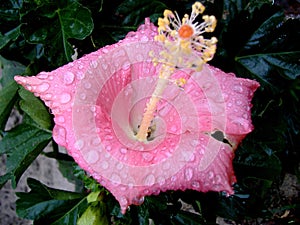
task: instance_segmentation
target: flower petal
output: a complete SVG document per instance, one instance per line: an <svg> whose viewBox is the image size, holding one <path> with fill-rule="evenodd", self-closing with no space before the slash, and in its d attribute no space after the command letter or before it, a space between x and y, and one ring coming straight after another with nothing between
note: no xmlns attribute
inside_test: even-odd
<svg viewBox="0 0 300 225"><path fill-rule="evenodd" d="M159 66L154 66L149 54L150 50L158 54L163 46L153 40L158 30L147 18L145 24L139 27L138 32L130 32L125 39L113 45L105 47L51 72L42 72L33 77L16 76L15 80L44 101L54 115L55 126L53 130L53 137L58 144L64 146L79 165L88 172L114 195L119 202L124 214L129 204L142 204L144 196L159 193L160 191L193 189L199 191L225 191L229 194L233 193L232 184L236 181L232 166L234 150L247 133L253 129L250 116L251 100L254 91L259 86L257 82L239 78L207 65L200 73L190 70L179 70L171 77L189 79L184 90L170 81L160 101L149 141L145 143L136 141L135 136L146 103L155 88ZM219 130L230 143L225 143L211 135Z"/></svg>

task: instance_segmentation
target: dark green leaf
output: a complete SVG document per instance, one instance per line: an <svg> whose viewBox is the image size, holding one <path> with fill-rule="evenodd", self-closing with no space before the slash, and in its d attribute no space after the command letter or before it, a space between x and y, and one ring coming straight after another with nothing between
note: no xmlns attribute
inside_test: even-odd
<svg viewBox="0 0 300 225"><path fill-rule="evenodd" d="M7 154L6 170L6 174L0 177L0 188L10 179L12 180L12 185L14 189L23 173L49 142L51 139L52 134L48 131L42 130L34 126L26 124L22 124L7 132L7 133L0 142L0 154Z"/></svg>
<svg viewBox="0 0 300 225"><path fill-rule="evenodd" d="M154 20L152 21L157 21L158 17L162 16L163 10L167 8L165 4L163 2L155 0L156 1L150 0L134 1L130 0L126 0L120 5L118 7L116 13L122 15L126 15L123 19L123 25L134 25L136 26L143 22L145 17L149 17Z"/></svg>
<svg viewBox="0 0 300 225"><path fill-rule="evenodd" d="M79 215L84 211L87 206L86 198L82 194L50 188L36 180L29 178L27 182L31 190L29 193L16 193L19 198L16 203L17 207L17 212L20 217L32 220L34 220L36 225L42 224L46 225L50 224L63 225L76 225L77 220Z"/></svg>
<svg viewBox="0 0 300 225"><path fill-rule="evenodd" d="M201 225L205 224L205 220L204 222L203 219L199 214L196 214L191 212L185 211L179 211L177 214L172 217L172 221L174 221L174 224L179 225Z"/></svg>
<svg viewBox="0 0 300 225"><path fill-rule="evenodd" d="M22 88L19 89L19 94L22 100L19 103L22 110L31 117L33 121L34 121L40 126L45 129L49 129L51 126L51 118L49 113L47 109L43 103L36 97L35 98L34 94Z"/></svg>
<svg viewBox="0 0 300 225"><path fill-rule="evenodd" d="M3 87L7 85L13 81L13 77L16 75L20 75L24 73L26 68L26 67L18 62L14 61L7 60L1 56L0 57L0 63L2 75L0 79L0 83Z"/></svg>
<svg viewBox="0 0 300 225"><path fill-rule="evenodd" d="M13 81L10 84L0 90L0 106L1 104L0 111L0 130L2 130L4 129L8 118L14 105L16 100L18 85Z"/></svg>
<svg viewBox="0 0 300 225"><path fill-rule="evenodd" d="M10 31L4 34L4 35L0 33L0 49L1 49L7 44L11 41L14 41L19 37L20 33L20 26L17 27Z"/></svg>
<svg viewBox="0 0 300 225"><path fill-rule="evenodd" d="M255 55L251 55L239 57L236 58L237 63L238 62L252 74L256 76L265 82L270 84L271 81L276 78L270 75L271 72L276 72L282 76L289 79L294 79L300 76L300 63L298 59L300 58L300 52L280 52L278 53L263 53Z"/></svg>
<svg viewBox="0 0 300 225"><path fill-rule="evenodd" d="M45 3L35 9L28 11L30 12L25 11L22 16L23 26L22 24L21 30L25 35L25 37L28 42L37 44L42 43L46 46L48 54L54 56L60 52L62 47L64 52L65 60L72 61L71 56L73 53L72 47L68 39L73 38L82 40L92 32L93 28L93 23L90 10L80 4L76 1L70 2L62 6L54 5L51 3Z"/></svg>

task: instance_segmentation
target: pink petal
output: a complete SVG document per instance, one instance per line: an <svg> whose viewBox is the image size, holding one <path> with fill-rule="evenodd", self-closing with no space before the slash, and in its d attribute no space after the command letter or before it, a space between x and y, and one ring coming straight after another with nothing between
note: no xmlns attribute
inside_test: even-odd
<svg viewBox="0 0 300 225"><path fill-rule="evenodd" d="M113 45L105 47L51 72L42 72L33 77L26 77L16 76L15 80L44 101L54 115L55 126L53 130L53 137L58 144L64 146L79 165L88 172L114 195L119 202L123 213L130 204L142 204L144 196L159 193L160 191L193 189L199 191L225 191L229 194L233 194L232 185L236 180L232 167L233 151L241 141L253 128L251 122L250 102L254 92L260 86L257 82L245 79L236 78L234 74L227 74L218 69L208 65L200 72L189 70L178 71L171 77L174 79L182 77L187 78L188 82L183 90L171 82L165 91L160 102L155 120L156 128L152 133L153 140L146 144L138 142L134 138L146 104L154 89L156 83L159 66L154 67L149 56L150 50L158 53L161 49L160 45L153 41L157 29L147 18L144 25L140 26L137 32L130 32L125 39ZM223 143L210 135L216 131L221 131L230 144Z"/></svg>

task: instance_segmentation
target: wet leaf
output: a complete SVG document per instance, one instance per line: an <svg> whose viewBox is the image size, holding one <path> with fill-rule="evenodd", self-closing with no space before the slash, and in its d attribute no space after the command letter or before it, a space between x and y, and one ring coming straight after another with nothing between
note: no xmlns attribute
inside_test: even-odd
<svg viewBox="0 0 300 225"><path fill-rule="evenodd" d="M0 130L2 131L5 127L7 120L15 103L16 99L18 86L13 80L10 84L0 90L0 106L1 104L0 111Z"/></svg>
<svg viewBox="0 0 300 225"><path fill-rule="evenodd" d="M39 125L43 128L46 129L50 129L51 125L51 118L49 113L47 109L43 103L36 97L30 92L24 89L25 88L20 88L18 92L22 100L20 102L20 108L26 113Z"/></svg>
<svg viewBox="0 0 300 225"><path fill-rule="evenodd" d="M51 138L52 133L38 128L35 126L27 124L21 124L9 131L5 135L0 142L0 154L7 154L6 170L6 174L0 177L0 186L1 188L10 178L12 182L12 187L15 188L21 176L24 172L31 164L49 142Z"/></svg>
<svg viewBox="0 0 300 225"><path fill-rule="evenodd" d="M27 41L36 44L43 43L47 49L47 52L53 56L59 53L63 48L64 56L64 60L71 61L71 56L73 53L72 45L68 40L72 38L82 40L92 33L93 27L93 23L90 10L80 4L76 1L70 1L63 5L55 5L49 2L42 4L36 8L27 12L25 7L23 7L24 12L21 18L23 23L21 29L24 34ZM48 44L51 43L51 46ZM31 3L30 7L32 7Z"/></svg>
<svg viewBox="0 0 300 225"><path fill-rule="evenodd" d="M84 211L87 206L86 198L82 194L73 192L66 191L50 188L36 180L30 178L26 181L31 190L29 193L22 193L20 192L16 194L19 198L16 203L17 207L17 213L20 217L32 220L35 220L34 224L55 225L76 225L77 220L79 215Z"/></svg>

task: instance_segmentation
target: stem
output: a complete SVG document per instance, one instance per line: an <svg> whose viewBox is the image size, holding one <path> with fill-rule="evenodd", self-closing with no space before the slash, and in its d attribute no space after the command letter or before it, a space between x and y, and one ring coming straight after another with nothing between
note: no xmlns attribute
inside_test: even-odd
<svg viewBox="0 0 300 225"><path fill-rule="evenodd" d="M136 137L139 141L143 142L147 140L148 132L149 128L154 117L154 114L157 108L157 105L161 98L161 96L163 92L166 87L168 80L174 69L168 66L162 66L159 77L158 82L152 95L149 101L146 106L146 110L143 115L143 119L142 120L137 134Z"/></svg>

